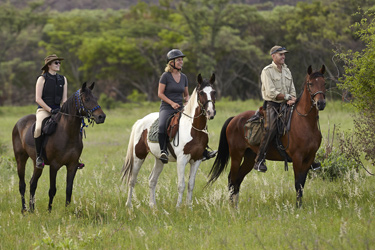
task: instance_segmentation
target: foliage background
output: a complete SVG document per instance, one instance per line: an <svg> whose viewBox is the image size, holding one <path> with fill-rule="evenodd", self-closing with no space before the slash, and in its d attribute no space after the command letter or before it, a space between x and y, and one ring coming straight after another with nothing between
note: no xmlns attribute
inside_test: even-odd
<svg viewBox="0 0 375 250"><path fill-rule="evenodd" d="M191 0L181 1L162 0L158 1L96 1L92 0L70 1L41 1L1 0L0 6L0 105L21 105L34 103L34 86L45 56L54 53L65 58L62 65L61 73L67 76L71 92L86 81L96 81L105 95L118 101L129 102L128 96L136 91L146 97L147 101L156 101L158 81L165 65L165 55L171 48L180 48L187 56L183 71L188 75L191 91L194 87L195 78L198 73L205 75L216 73L218 95L227 97L233 100L260 99L259 76L263 67L270 63L269 49L276 44L286 46L289 51L286 62L291 69L297 89L301 87L308 65L318 68L324 63L327 67L331 98L342 93L335 89L338 79L343 73L343 63L339 59L336 53L351 50L360 52L365 46L356 33L356 27L350 26L362 18L365 12L371 13L375 0L283 1L268 1Z"/></svg>

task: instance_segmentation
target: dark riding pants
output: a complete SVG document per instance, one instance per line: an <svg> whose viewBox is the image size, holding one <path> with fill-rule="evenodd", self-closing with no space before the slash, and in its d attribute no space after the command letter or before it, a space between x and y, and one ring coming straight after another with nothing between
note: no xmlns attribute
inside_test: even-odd
<svg viewBox="0 0 375 250"><path fill-rule="evenodd" d="M264 160L266 156L267 148L268 150L269 143L271 143L275 136L277 132L277 118L280 107L280 103L269 102L265 102L267 103L263 106L266 106L264 125L265 128L263 132L261 142L255 162L259 162Z"/></svg>

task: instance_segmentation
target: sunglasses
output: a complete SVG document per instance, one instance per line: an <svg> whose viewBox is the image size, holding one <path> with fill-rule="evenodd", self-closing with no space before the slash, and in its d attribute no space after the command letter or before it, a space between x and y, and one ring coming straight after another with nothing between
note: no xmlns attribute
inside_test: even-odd
<svg viewBox="0 0 375 250"><path fill-rule="evenodd" d="M61 62L59 61L54 61L54 64L57 65L61 65Z"/></svg>
<svg viewBox="0 0 375 250"><path fill-rule="evenodd" d="M279 48L273 51L272 51L271 55L276 53L280 51L286 50L286 48L284 47L280 48Z"/></svg>

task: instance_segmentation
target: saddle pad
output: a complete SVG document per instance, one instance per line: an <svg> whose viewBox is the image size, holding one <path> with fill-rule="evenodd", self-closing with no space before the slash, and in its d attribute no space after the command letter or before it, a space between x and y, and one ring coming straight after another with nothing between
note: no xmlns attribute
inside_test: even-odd
<svg viewBox="0 0 375 250"><path fill-rule="evenodd" d="M153 123L150 128L150 130L148 134L148 140L151 142L158 142L159 123L159 118L157 118ZM168 136L169 141L172 141L177 132L177 130L176 129L174 133L172 133L172 137ZM167 125L167 126L169 130L170 124ZM170 123L170 119L168 119L168 123ZM178 129L178 125L177 123L177 127Z"/></svg>
<svg viewBox="0 0 375 250"><path fill-rule="evenodd" d="M157 118L153 123L150 128L150 130L148 134L148 140L151 142L158 142L158 133L159 127L158 129L159 125L158 126L159 122L159 118Z"/></svg>

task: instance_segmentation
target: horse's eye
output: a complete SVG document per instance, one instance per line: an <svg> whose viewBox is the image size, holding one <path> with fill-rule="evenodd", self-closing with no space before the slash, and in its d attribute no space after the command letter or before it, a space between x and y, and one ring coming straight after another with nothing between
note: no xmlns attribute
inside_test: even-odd
<svg viewBox="0 0 375 250"><path fill-rule="evenodd" d="M216 95L216 91L212 91L212 94L215 95Z"/></svg>
<svg viewBox="0 0 375 250"><path fill-rule="evenodd" d="M199 91L199 95L203 95L205 93L203 91Z"/></svg>
<svg viewBox="0 0 375 250"><path fill-rule="evenodd" d="M88 96L86 99L85 97L85 102L89 102L90 100L90 98Z"/></svg>

